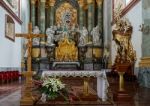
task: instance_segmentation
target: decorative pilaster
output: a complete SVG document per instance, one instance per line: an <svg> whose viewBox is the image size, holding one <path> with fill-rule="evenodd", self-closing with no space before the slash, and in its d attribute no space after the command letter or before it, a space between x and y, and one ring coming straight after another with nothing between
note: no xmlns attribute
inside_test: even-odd
<svg viewBox="0 0 150 106"><path fill-rule="evenodd" d="M94 11L93 13L94 7L93 0L87 0L88 6L88 31L90 32L94 26Z"/></svg>
<svg viewBox="0 0 150 106"><path fill-rule="evenodd" d="M97 23L98 21L98 25L99 27L101 32L102 32L103 26L103 0L96 0L96 1L98 5L98 12L97 10L98 14L98 20Z"/></svg>
<svg viewBox="0 0 150 106"><path fill-rule="evenodd" d="M45 4L46 0L40 0L40 24L39 22L40 26L40 29L42 34L46 33L45 32ZM45 42L45 38L40 39L43 41L41 42Z"/></svg>
<svg viewBox="0 0 150 106"><path fill-rule="evenodd" d="M54 18L55 14L54 15L54 10L55 0L49 0L50 12L50 26L53 26L54 24L54 20L55 22Z"/></svg>
<svg viewBox="0 0 150 106"><path fill-rule="evenodd" d="M83 8L84 4L84 0L80 0L78 1L79 7L79 28L82 29L84 25L84 13Z"/></svg>
<svg viewBox="0 0 150 106"><path fill-rule="evenodd" d="M35 24L35 6L36 0L31 0L31 22L34 28Z"/></svg>

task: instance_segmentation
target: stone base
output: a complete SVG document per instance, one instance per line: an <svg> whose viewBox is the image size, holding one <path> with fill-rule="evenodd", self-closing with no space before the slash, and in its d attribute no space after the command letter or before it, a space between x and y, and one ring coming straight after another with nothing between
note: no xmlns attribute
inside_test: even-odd
<svg viewBox="0 0 150 106"><path fill-rule="evenodd" d="M118 91L117 93L113 95L113 97L114 101L123 102L128 102L133 100L133 99L127 92L123 91Z"/></svg>

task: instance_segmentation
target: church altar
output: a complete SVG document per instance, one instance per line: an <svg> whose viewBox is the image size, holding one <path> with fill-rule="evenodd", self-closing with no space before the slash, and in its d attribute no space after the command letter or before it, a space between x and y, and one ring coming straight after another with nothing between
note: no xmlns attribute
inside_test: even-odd
<svg viewBox="0 0 150 106"><path fill-rule="evenodd" d="M107 101L108 97L107 94L109 85L106 74L106 70L102 70L100 71L43 71L42 73L42 77L48 76L55 77L83 77L81 78L86 77L96 77L97 79L97 96L101 99L103 100L101 101Z"/></svg>

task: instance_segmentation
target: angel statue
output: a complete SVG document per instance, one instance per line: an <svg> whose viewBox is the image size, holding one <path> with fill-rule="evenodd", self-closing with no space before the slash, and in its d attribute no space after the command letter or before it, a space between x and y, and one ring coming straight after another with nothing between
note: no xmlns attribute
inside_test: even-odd
<svg viewBox="0 0 150 106"><path fill-rule="evenodd" d="M93 45L97 45L95 46L99 45L98 46L101 44L100 35L99 27L97 25L96 28L95 26L91 32L92 37L93 41Z"/></svg>
<svg viewBox="0 0 150 106"><path fill-rule="evenodd" d="M46 32L47 38L47 44L50 46L54 45L53 40L54 42L54 35L55 31L53 30L53 26L49 27L51 28L47 28Z"/></svg>
<svg viewBox="0 0 150 106"><path fill-rule="evenodd" d="M40 34L40 31L38 26L35 26L33 29L33 34ZM39 45L40 41L40 39L38 38L33 38L33 45Z"/></svg>
<svg viewBox="0 0 150 106"><path fill-rule="evenodd" d="M86 27L83 27L82 31L81 29L80 32L79 45L80 46L85 46L87 43L88 29L87 31Z"/></svg>

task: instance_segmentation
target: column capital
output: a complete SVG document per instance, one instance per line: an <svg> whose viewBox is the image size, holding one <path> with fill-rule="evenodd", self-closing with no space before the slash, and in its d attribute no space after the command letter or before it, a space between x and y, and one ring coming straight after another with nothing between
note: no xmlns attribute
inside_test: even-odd
<svg viewBox="0 0 150 106"><path fill-rule="evenodd" d="M40 0L40 2L44 2L45 4L46 0Z"/></svg>
<svg viewBox="0 0 150 106"><path fill-rule="evenodd" d="M31 4L35 4L37 0L31 0Z"/></svg>
<svg viewBox="0 0 150 106"><path fill-rule="evenodd" d="M54 6L56 1L54 0L49 0L49 6Z"/></svg>
<svg viewBox="0 0 150 106"><path fill-rule="evenodd" d="M100 5L102 4L104 0L96 0L97 4Z"/></svg>
<svg viewBox="0 0 150 106"><path fill-rule="evenodd" d="M83 7L84 5L84 0L78 0L78 3L80 7Z"/></svg>
<svg viewBox="0 0 150 106"><path fill-rule="evenodd" d="M87 0L88 5L89 4L92 4L94 0Z"/></svg>

